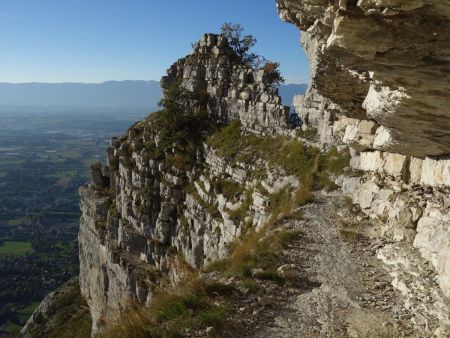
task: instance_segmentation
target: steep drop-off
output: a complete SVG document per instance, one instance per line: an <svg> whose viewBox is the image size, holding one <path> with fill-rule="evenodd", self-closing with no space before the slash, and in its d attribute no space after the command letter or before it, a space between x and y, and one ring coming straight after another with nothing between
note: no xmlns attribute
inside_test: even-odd
<svg viewBox="0 0 450 338"><path fill-rule="evenodd" d="M268 217L266 210L268 197L263 194L291 186L299 187L298 179L273 169L260 158L258 164L224 155L204 140L215 124L226 124L233 120L238 121L243 132L264 135L288 132L288 108L283 106L275 88L268 82L264 70L256 71L242 64L223 37L210 34L203 37L196 45L192 54L176 62L161 81L166 96L166 109L172 109L167 116L165 111L152 114L146 119L132 126L125 136L113 140L108 152L108 164L93 166L93 182L80 190L82 215L79 234L80 250L80 280L81 290L91 309L94 331L111 322L133 301L143 305L151 302L154 288L169 282L176 283L182 275L182 266L185 261L195 269L228 255L227 245L240 236L245 222L256 227L263 225ZM250 177L257 167L261 181ZM168 122L163 119L175 116L178 111L180 118ZM255 184L263 184L266 189L254 189ZM180 117L190 110L191 116Z"/></svg>

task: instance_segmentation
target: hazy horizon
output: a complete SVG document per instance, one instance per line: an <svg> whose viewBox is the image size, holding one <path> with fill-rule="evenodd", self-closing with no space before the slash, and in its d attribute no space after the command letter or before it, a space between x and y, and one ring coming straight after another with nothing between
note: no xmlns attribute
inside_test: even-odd
<svg viewBox="0 0 450 338"><path fill-rule="evenodd" d="M253 35L259 40L253 51L281 64L280 70L288 83L307 83L310 77L308 61L299 42L299 31L292 25L284 23L277 16L273 0L248 0L244 2L237 0L230 0L225 7L222 2L207 0L197 0L195 6L183 0L164 2L137 0L132 3L106 0L90 1L73 1L42 0L38 2L29 0L3 0L0 6L0 39L3 43L0 55L0 69L2 83L100 83L108 81L159 79L171 64L192 51L191 44L199 40L207 32L218 33L223 22L240 23L245 29L245 33ZM247 15L257 9L258 15Z"/></svg>
<svg viewBox="0 0 450 338"><path fill-rule="evenodd" d="M14 82L0 81L0 84L14 84L12 85L19 84L83 84L87 85L92 84L96 85L101 84L113 82L155 82L160 83L160 80L155 80L151 79L147 80L138 79L138 80L129 79L126 79L122 80L106 80L98 82L74 82L70 81L56 82L42 82L38 81L24 82ZM307 82L287 82L283 84L284 86L291 85L303 85L303 84L307 85Z"/></svg>
<svg viewBox="0 0 450 338"><path fill-rule="evenodd" d="M53 112L72 112L89 110L94 111L100 110L152 111L156 110L162 95L159 81L151 80L113 80L99 83L66 82L62 83L44 83L40 82L16 83L0 82L0 113L17 112L17 113L32 112L36 110L47 110ZM305 93L307 84L284 84L279 87L279 92L285 105L290 106L294 95Z"/></svg>

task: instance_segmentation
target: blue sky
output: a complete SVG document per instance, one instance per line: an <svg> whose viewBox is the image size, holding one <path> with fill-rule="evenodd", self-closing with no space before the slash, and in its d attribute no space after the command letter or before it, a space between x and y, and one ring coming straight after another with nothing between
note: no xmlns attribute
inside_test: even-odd
<svg viewBox="0 0 450 338"><path fill-rule="evenodd" d="M300 33L293 25L280 22L277 14L274 0L0 0L0 82L100 82L108 80L159 80L171 63L191 52L191 42L196 42L204 32L218 32L223 22L241 23L249 33L257 37L258 41L255 51L272 60L281 62L281 69L288 83L306 83L309 78L309 65L299 42Z"/></svg>

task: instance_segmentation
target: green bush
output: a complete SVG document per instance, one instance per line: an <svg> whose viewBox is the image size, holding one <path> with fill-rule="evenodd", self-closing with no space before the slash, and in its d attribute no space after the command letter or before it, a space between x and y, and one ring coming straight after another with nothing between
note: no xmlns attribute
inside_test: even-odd
<svg viewBox="0 0 450 338"><path fill-rule="evenodd" d="M219 194L223 194L227 199L235 199L235 198L240 196L245 190L245 186L244 186L233 181L229 179L223 178L218 178L214 183L214 191Z"/></svg>
<svg viewBox="0 0 450 338"><path fill-rule="evenodd" d="M318 130L315 128L309 128L305 130L300 130L299 135L300 133L300 137L302 137L307 140L313 142L318 142L319 140Z"/></svg>
<svg viewBox="0 0 450 338"><path fill-rule="evenodd" d="M200 148L207 135L214 130L214 124L210 120L207 110L208 94L204 94L192 93L180 86L180 82L176 84L166 91L164 97L160 103L162 110L155 112L129 129L134 135L135 150L144 149L151 159L160 160L164 160L168 166L183 170L190 170L195 163L197 158L197 152ZM154 143L156 138L158 139L158 144Z"/></svg>

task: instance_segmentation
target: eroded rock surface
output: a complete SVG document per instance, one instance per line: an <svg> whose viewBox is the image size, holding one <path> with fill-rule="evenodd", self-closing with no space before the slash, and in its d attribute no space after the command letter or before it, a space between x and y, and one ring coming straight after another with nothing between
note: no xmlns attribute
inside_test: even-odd
<svg viewBox="0 0 450 338"><path fill-rule="evenodd" d="M340 114L363 120L373 120L382 128L373 148L420 157L448 155L450 146L450 98L448 94L450 79L450 45L448 39L450 32L450 4L446 1L419 0L415 1L382 0L338 1L316 0L301 1L294 0L277 0L278 8L282 18L295 24L302 30L302 41L311 63L312 82L305 98L305 107L317 106L318 101L327 113L327 120L321 123L332 123Z"/></svg>

